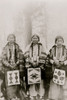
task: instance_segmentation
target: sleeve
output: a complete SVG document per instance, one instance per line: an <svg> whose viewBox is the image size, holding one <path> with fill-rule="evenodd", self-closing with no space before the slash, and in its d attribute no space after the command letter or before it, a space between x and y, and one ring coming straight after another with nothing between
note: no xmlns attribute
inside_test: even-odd
<svg viewBox="0 0 67 100"><path fill-rule="evenodd" d="M49 58L52 59L53 59L53 51L52 53L53 49L52 51L53 48L49 50Z"/></svg>
<svg viewBox="0 0 67 100"><path fill-rule="evenodd" d="M65 58L64 65L67 65L67 50L66 47L64 52L65 54Z"/></svg>
<svg viewBox="0 0 67 100"><path fill-rule="evenodd" d="M25 76L25 60L22 50L19 49L19 60L20 72L20 78L24 76Z"/></svg>
<svg viewBox="0 0 67 100"><path fill-rule="evenodd" d="M42 44L41 43L39 44L40 46L39 50L40 49L39 59L39 63L44 64L45 64L45 62L47 55L44 48Z"/></svg>
<svg viewBox="0 0 67 100"><path fill-rule="evenodd" d="M7 58L7 48L5 47L3 48L2 57L2 64L7 67L10 67L10 65Z"/></svg>
<svg viewBox="0 0 67 100"><path fill-rule="evenodd" d="M17 44L16 48L17 52L17 60L16 64L19 65L20 64L24 64L24 57L23 52Z"/></svg>
<svg viewBox="0 0 67 100"><path fill-rule="evenodd" d="M25 76L25 61L24 57L23 52L17 44L17 49L16 47L17 51L17 60L16 65L18 68L20 72L20 78L22 79L23 76Z"/></svg>
<svg viewBox="0 0 67 100"><path fill-rule="evenodd" d="M27 46L24 53L25 61L25 62L29 62L30 54L29 55L30 49L31 44Z"/></svg>
<svg viewBox="0 0 67 100"><path fill-rule="evenodd" d="M47 56L47 55L43 46L42 44L41 47L41 53L40 58L44 59L45 60Z"/></svg>
<svg viewBox="0 0 67 100"><path fill-rule="evenodd" d="M49 54L48 54L50 61L51 65L52 64L54 63L53 56L53 48L49 50Z"/></svg>

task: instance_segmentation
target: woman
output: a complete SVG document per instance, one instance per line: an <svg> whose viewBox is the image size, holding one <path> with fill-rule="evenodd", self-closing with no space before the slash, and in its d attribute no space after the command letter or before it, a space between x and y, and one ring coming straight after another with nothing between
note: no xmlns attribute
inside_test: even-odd
<svg viewBox="0 0 67 100"><path fill-rule="evenodd" d="M14 34L10 34L7 39L8 42L4 48L2 54L2 63L4 67L5 75L6 87L7 95L7 99L10 100L14 100L14 99L18 100L19 96L18 93L18 89L19 85L8 86L7 81L7 72L13 70L20 70L20 66L21 64L23 69L23 56L22 52L19 47L19 46L16 42L16 38Z"/></svg>
<svg viewBox="0 0 67 100"><path fill-rule="evenodd" d="M25 51L26 65L27 70L29 68L35 68L33 69L37 68L40 68L42 73L42 71L44 70L44 67L46 55L44 52L44 50L42 44L39 42L40 40L39 36L35 34L35 35L32 36L31 43L27 48L26 53ZM40 99L40 100L44 100L45 89L44 88L44 81L43 76L41 72L41 74L40 78L41 76L41 82L39 83L27 84L27 90L28 92L26 93L29 93L30 97L31 100L33 100L35 96L36 100L37 99L37 95L39 95ZM32 75L32 79L33 78L37 76L33 74L35 74L35 71Z"/></svg>
<svg viewBox="0 0 67 100"><path fill-rule="evenodd" d="M50 83L49 96L48 97L49 99L47 100L64 100L64 95L63 94L66 81L65 82L63 85L63 83L64 81L59 81L60 79L58 81L58 77L61 77L61 74L62 72L65 73L65 77L64 75L63 79L66 80L66 74L67 66L66 68L67 62L67 51L65 46L64 43L63 45L64 41L63 37L59 36L58 35L55 39L55 44L50 50L49 56L50 58L50 62L52 65L53 74L53 78Z"/></svg>

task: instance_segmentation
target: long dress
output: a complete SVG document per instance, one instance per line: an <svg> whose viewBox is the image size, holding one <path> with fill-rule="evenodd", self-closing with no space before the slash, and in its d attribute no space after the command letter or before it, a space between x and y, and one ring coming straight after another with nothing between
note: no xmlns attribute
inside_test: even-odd
<svg viewBox="0 0 67 100"><path fill-rule="evenodd" d="M13 64L16 64L17 65L15 69L15 70L18 69L19 71L20 68L19 67L21 58L20 57L20 52L22 52L19 47L18 44L14 43L15 44L11 45L8 43L7 44L4 48L2 54L2 62L4 67L5 77L6 90L7 94L7 99L9 100L13 98L19 97L18 92L19 85L8 86L7 83L7 71L10 71L14 69L10 68L10 63L13 67ZM22 61L21 60L21 62L22 62Z"/></svg>
<svg viewBox="0 0 67 100"><path fill-rule="evenodd" d="M50 83L50 87L49 91L48 98L54 100L64 100L65 96L64 98L64 91L65 91L64 87L66 87L67 81L67 77L65 80L65 84L63 85L59 85L53 82L53 78ZM51 61L52 60L56 59L60 61L60 60L65 61L67 60L67 52L65 47L63 44L59 49L55 44L50 51L50 55L49 53L50 57ZM55 69L55 68L54 64L53 66L52 64L53 73ZM63 65L63 70L64 68L66 72L67 67L66 69L66 66ZM62 70L61 66L60 67Z"/></svg>
<svg viewBox="0 0 67 100"><path fill-rule="evenodd" d="M44 53L45 49L44 51L43 47L41 43L33 44L33 43L29 45L26 49L25 55L27 55L27 59L29 57L31 64L31 68L34 68L33 62L36 61L37 63L38 57L43 56L45 59L46 54ZM31 98L35 96L35 98L38 94L41 98L44 97L45 91L44 85L44 81L45 80L41 79L41 83L37 84L33 84L29 85L29 89L28 87L29 93ZM37 68L40 68L40 64L34 66ZM42 57L42 59L43 59L43 58ZM30 63L29 62L29 64L30 64Z"/></svg>

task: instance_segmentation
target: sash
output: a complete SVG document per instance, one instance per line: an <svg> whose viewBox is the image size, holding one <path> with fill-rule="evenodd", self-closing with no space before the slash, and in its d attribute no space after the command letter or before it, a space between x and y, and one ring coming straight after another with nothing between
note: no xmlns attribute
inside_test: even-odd
<svg viewBox="0 0 67 100"><path fill-rule="evenodd" d="M7 78L6 76L7 80L7 85L10 86L15 85L19 85L20 83L20 79L19 70L16 70L12 71L7 71Z"/></svg>
<svg viewBox="0 0 67 100"><path fill-rule="evenodd" d="M28 75L28 82L29 86L31 84L36 84L41 82L41 69L39 68L28 68L27 73L28 73L27 77Z"/></svg>
<svg viewBox="0 0 67 100"><path fill-rule="evenodd" d="M65 81L65 71L64 70L56 69L54 70L53 81L54 83L60 85L64 85Z"/></svg>

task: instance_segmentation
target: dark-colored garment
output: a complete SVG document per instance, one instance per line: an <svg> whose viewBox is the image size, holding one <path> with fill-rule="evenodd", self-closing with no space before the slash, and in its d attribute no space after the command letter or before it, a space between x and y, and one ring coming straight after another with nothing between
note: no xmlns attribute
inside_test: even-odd
<svg viewBox="0 0 67 100"><path fill-rule="evenodd" d="M11 100L9 99L13 98L17 96L17 89L19 92L18 88L19 86L18 85L10 86L7 85L7 73L6 75L7 71L16 70L16 69L20 70L20 64L22 68L22 71L24 69L23 65L24 61L22 52L19 47L18 44L14 43L13 45L10 45L8 42L7 45L4 47L2 55L2 61L4 68L5 76L5 80L7 95L7 99ZM16 65L14 69L10 67L11 66L9 65L14 66L14 63Z"/></svg>
<svg viewBox="0 0 67 100"><path fill-rule="evenodd" d="M26 69L28 65L28 68L31 68L29 67L34 68L41 68L41 65L43 68L44 63L41 61L44 61L45 63L46 53L45 54L44 49L42 44L38 42L39 43L33 44L35 43L31 43L28 47L25 53L25 56L26 60L25 58L26 64ZM41 96L40 97L44 96L45 91L44 86L44 81L42 77L42 73L41 76L41 83L37 84L34 84L28 85L27 79L28 81L27 75L28 77L27 69L26 71L26 81L27 85L26 83L27 87L27 91L29 91L29 95L32 97L37 96L37 94ZM40 71L43 72L43 70Z"/></svg>

